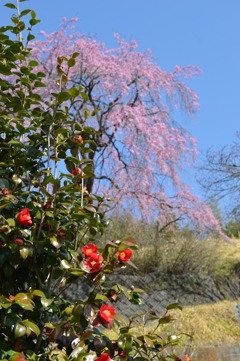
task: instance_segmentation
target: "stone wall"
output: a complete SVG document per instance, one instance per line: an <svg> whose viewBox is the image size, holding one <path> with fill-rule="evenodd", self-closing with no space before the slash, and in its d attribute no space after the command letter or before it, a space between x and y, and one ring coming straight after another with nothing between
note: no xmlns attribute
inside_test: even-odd
<svg viewBox="0 0 240 361"><path fill-rule="evenodd" d="M152 273L145 276L113 275L106 276L108 281L122 285L128 288L132 286L146 290L146 294L141 295L142 305L134 305L127 300L125 296L120 297L121 302L117 302L114 306L120 314L130 318L134 314L145 312L152 310L156 311L158 315L162 315L167 305L177 302L184 306L218 302L225 299L231 300L235 300L240 297L240 286L238 277L234 277L219 276L211 277L195 275L191 275L177 276L164 274ZM79 299L86 299L91 289L87 284L73 284L64 295L70 300ZM105 286L110 287L109 283Z"/></svg>

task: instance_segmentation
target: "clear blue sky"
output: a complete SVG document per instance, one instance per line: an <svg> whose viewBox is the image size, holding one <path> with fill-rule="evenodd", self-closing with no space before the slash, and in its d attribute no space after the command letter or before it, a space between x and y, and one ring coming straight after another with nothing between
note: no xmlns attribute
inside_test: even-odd
<svg viewBox="0 0 240 361"><path fill-rule="evenodd" d="M164 70L172 71L175 64L182 66L192 64L200 67L203 71L203 76L194 78L189 84L199 95L201 108L195 119L189 120L181 112L176 113L177 120L197 138L200 150L205 150L212 146L224 145L234 140L234 134L239 130L240 114L240 43L239 39L240 31L240 0L234 0L123 0L119 1L109 0L33 0L21 3L21 9L29 8L34 9L42 21L35 29L35 36L41 30L48 32L57 30L62 17L66 16L68 19L77 16L82 20L76 24L79 31L91 35L97 35L99 40L106 43L107 47L115 47L116 43L113 37L114 32L120 33L126 40L133 39L137 40L142 51L148 48L152 49L157 64ZM0 12L0 23L5 25L9 16L14 10L1 7ZM195 194L201 195L198 186L194 181L193 172L189 172L186 181L196 188ZM12 1L1 0L2 4Z"/></svg>

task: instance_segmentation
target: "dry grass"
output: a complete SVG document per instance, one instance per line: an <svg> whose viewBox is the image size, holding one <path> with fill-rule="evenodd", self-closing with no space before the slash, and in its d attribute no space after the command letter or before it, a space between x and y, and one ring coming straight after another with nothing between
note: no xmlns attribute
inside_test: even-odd
<svg viewBox="0 0 240 361"><path fill-rule="evenodd" d="M240 261L240 239L232 239L235 244L227 244L218 239L202 239L197 231L193 231L184 228L175 233L158 233L156 224L146 224L128 214L120 214L116 213L113 217L112 221L105 231L102 237L98 237L98 241L104 248L106 239L121 239L127 236L131 236L135 238L139 247L139 251L134 251L132 261L139 267L137 272L129 266L124 273L145 275L151 272L158 272L179 275L191 273L192 274L198 274L210 276L218 274L225 275L232 273L235 267Z"/></svg>
<svg viewBox="0 0 240 361"><path fill-rule="evenodd" d="M238 321L234 306L234 301L225 301L227 300L213 304L192 306L193 307L185 307L183 311L177 310L171 310L170 313L175 320L169 324L160 326L157 332L160 334L182 336L178 345L188 347L193 346L209 346L207 345L215 346L224 345L228 346L233 345L239 345L240 335L240 324ZM114 331L105 329L104 334L112 339L116 339L117 336ZM153 331L153 326L149 325L145 330L146 333ZM193 336L193 340L183 334L185 333ZM145 332L138 326L137 331L143 333ZM240 303L240 299L236 302Z"/></svg>
<svg viewBox="0 0 240 361"><path fill-rule="evenodd" d="M223 345L239 345L240 335L240 324L238 320L234 306L234 301L225 301L227 300L217 303L204 305L200 305L189 307L185 307L182 311L178 310L174 310L170 313L176 320L171 323L160 328L161 332L165 332L168 334L173 334L178 335L181 333L186 333L194 336L192 346ZM189 343L189 339L184 336L179 345L185 346ZM240 299L238 301L240 304Z"/></svg>
<svg viewBox="0 0 240 361"><path fill-rule="evenodd" d="M222 241L219 242L218 255L219 253L218 260L218 264L217 273L220 274L228 274L232 272L235 267L239 262L240 265L240 239L233 238L232 240L232 244L229 244Z"/></svg>

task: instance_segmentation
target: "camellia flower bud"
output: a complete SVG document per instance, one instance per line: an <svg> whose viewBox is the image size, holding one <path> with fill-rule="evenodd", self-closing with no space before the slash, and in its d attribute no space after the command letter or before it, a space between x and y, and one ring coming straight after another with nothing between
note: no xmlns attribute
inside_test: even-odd
<svg viewBox="0 0 240 361"><path fill-rule="evenodd" d="M52 204L51 200L50 202L49 200L46 204L42 205L42 209L45 209L43 210L50 208L51 208Z"/></svg>
<svg viewBox="0 0 240 361"><path fill-rule="evenodd" d="M3 226L3 227L0 228L0 231L3 232L7 232L8 230L8 228Z"/></svg>
<svg viewBox="0 0 240 361"><path fill-rule="evenodd" d="M71 324L68 322L64 324L63 328L66 329L66 330L71 328Z"/></svg>
<svg viewBox="0 0 240 361"><path fill-rule="evenodd" d="M23 243L23 240L19 239L15 239L15 244L20 245L18 246L23 245L24 241Z"/></svg>
<svg viewBox="0 0 240 361"><path fill-rule="evenodd" d="M72 171L72 174L75 176L82 173L82 171L78 166L76 169Z"/></svg>

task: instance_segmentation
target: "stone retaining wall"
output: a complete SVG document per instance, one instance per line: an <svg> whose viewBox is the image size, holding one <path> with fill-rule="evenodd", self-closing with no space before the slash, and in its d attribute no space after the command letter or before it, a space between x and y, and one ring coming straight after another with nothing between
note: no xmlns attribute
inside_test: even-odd
<svg viewBox="0 0 240 361"><path fill-rule="evenodd" d="M142 305L134 305L127 300L125 296L120 296L120 302L116 303L115 307L119 313L129 318L134 314L155 310L159 315L163 314L166 306L172 303L179 302L182 306L212 303L226 299L231 300L235 300L240 297L240 286L238 277L227 277L219 276L211 277L195 275L191 275L177 276L164 274L152 273L142 277L125 275L114 275L106 276L108 281L112 281L113 284L118 283L128 288L133 285L137 288L141 288L146 291L146 295L141 295ZM69 300L80 299L86 299L91 289L87 284L75 284L70 287L65 295ZM105 286L110 287L109 283Z"/></svg>

